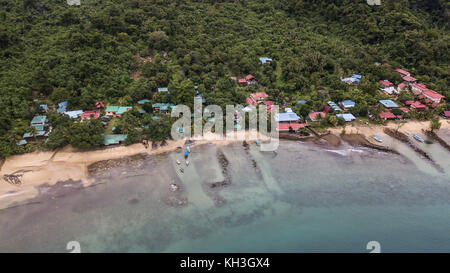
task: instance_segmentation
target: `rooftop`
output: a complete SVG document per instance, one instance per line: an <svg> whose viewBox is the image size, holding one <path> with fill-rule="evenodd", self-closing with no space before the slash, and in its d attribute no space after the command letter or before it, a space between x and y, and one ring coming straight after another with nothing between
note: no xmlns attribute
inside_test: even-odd
<svg viewBox="0 0 450 273"><path fill-rule="evenodd" d="M379 102L384 106L388 108L395 108L399 106L394 102L391 100L380 100Z"/></svg>
<svg viewBox="0 0 450 273"><path fill-rule="evenodd" d="M295 113L291 112L292 113L280 113L275 115L275 121L277 122L298 121L300 120L299 116Z"/></svg>
<svg viewBox="0 0 450 273"><path fill-rule="evenodd" d="M116 135L103 135L103 144L106 145L110 145L119 144L127 139L127 135L125 134L118 134Z"/></svg>
<svg viewBox="0 0 450 273"><path fill-rule="evenodd" d="M346 122L350 122L356 119L353 114L349 113L344 113L346 114L338 114L335 116L343 118Z"/></svg>

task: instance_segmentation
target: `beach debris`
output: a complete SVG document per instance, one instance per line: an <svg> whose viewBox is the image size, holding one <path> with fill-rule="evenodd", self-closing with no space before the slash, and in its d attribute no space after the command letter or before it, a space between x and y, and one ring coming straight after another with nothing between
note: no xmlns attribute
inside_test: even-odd
<svg viewBox="0 0 450 273"><path fill-rule="evenodd" d="M376 136L372 137L377 141L379 142L383 142L384 141L380 138L382 137Z"/></svg>
<svg viewBox="0 0 450 273"><path fill-rule="evenodd" d="M177 184L173 183L171 184L170 185L170 191L174 192L179 190L179 186Z"/></svg>
<svg viewBox="0 0 450 273"><path fill-rule="evenodd" d="M418 141L423 143L424 141L424 139L422 138L423 137L417 134L414 134L413 137Z"/></svg>
<svg viewBox="0 0 450 273"><path fill-rule="evenodd" d="M17 186L22 184L21 177L24 175L22 174L9 174L11 175L5 174L3 177L4 180L8 183L12 185L16 185Z"/></svg>

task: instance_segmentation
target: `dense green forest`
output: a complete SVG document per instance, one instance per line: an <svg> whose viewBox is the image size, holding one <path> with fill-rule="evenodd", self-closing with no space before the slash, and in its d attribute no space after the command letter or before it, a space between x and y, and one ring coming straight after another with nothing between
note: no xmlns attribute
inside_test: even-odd
<svg viewBox="0 0 450 273"><path fill-rule="evenodd" d="M59 101L68 100L70 109L93 109L96 101L102 101L107 105L135 105L138 100L148 98L155 102L166 102L192 104L196 85L208 104L221 105L243 103L250 92L261 90L267 92L272 100L280 104L290 104L300 99L309 101L304 111L319 109L326 100L354 99L362 107L376 103L382 96L378 91L377 80L388 79L396 84L402 81L393 68L403 68L411 72L415 78L450 99L450 34L449 30L450 2L443 0L381 0L380 6L369 6L366 0L255 0L242 1L182 0L81 0L81 6L69 6L65 0L0 0L0 157L36 149L34 145L20 146L15 145L29 128L30 121L38 112L38 106L45 102L52 109ZM54 149L69 144L82 148L98 145L101 141L102 125L97 121L78 123L51 111L46 114L53 129L45 146ZM138 141L142 133L135 128L149 124L146 132L150 135L163 124L171 124L167 117L154 121L149 114L142 116L134 110L122 116L117 124L118 132L130 134L129 142ZM259 85L239 88L230 77L242 77L250 73L255 76ZM353 73L362 73L363 79L357 88L341 83L340 78ZM271 57L275 62L263 66L258 63L259 57ZM155 94L157 87L169 86L170 94Z"/></svg>

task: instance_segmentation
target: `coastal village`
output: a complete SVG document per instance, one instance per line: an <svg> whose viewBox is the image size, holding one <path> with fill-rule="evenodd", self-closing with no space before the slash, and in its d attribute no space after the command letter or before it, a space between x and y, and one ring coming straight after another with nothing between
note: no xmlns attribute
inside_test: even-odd
<svg viewBox="0 0 450 273"><path fill-rule="evenodd" d="M420 82L407 71L399 68L394 71L399 74L403 81L396 85L388 79L379 79L379 91L385 98L378 101L378 105L369 105L367 116L361 116L352 111L359 105L349 98L341 101L328 101L320 108L312 109L305 115L296 110L298 106L307 105L308 101L294 98L291 102L271 100L270 91L260 91L251 93L242 103L246 106L244 112L254 111L260 105L265 105L269 114L275 104L280 105L280 112L275 117L278 132L300 133L304 135L318 134L313 128L336 126L345 126L350 123L357 122L366 124L373 123L379 124L385 122L398 120L403 121L411 118L411 113L419 113L429 109L443 109L440 116L446 119L450 118L450 111L445 110L445 97L437 92L428 88L425 84ZM70 109L68 101L62 101L56 105L40 104L38 110L38 114L34 116L30 123L30 128L16 144L20 146L24 146L31 142L42 140L46 142L53 128L48 123L47 112L53 111L60 115L64 115L76 122L81 122L92 119L100 120L105 130L102 144L106 146L122 144L127 138L127 134L115 133L115 121L134 108L141 114L147 113L146 109L151 108L152 120L157 120L162 115L169 115L175 104L168 102L155 102L151 105L153 98L138 100L135 105L105 105L103 101L98 101L89 109ZM265 90L264 86L259 85L257 78L253 75L249 74L241 78L232 77L238 87L243 89L248 88ZM364 76L360 74L354 74L349 77L341 78L341 82L357 88ZM260 65L269 65L274 61L267 57L261 57L259 61ZM155 94L164 94L169 93L169 87L157 87ZM240 118L236 112L234 130L243 130L238 122ZM198 86L194 86L196 97L201 99L202 95L198 90ZM215 119L209 116L205 121L212 121ZM207 101L203 98L201 102L207 106ZM183 133L183 128L179 127L178 131ZM401 94L406 94L408 98L404 98ZM143 107L151 103L150 107ZM148 124L143 127L148 129Z"/></svg>

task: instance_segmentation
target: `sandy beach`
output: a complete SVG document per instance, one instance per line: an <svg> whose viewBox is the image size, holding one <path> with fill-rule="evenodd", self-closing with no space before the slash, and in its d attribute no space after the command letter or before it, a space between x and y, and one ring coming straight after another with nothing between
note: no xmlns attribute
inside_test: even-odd
<svg viewBox="0 0 450 273"><path fill-rule="evenodd" d="M89 181L88 174L88 166L93 163L106 160L115 159L131 156L143 153L150 155L158 154L172 151L182 148L185 144L186 140L179 140L177 141L167 141L167 145L153 149L150 148L146 149L141 143L128 146L119 146L83 152L77 151L69 146L56 151L42 152L37 152L21 155L13 156L6 159L0 170L0 209L8 207L26 199L34 197L38 195L38 191L37 186L45 184L53 185L58 182L68 180L81 181L85 186L94 181ZM399 126L395 123L391 122L386 125L373 125L353 124L345 128L347 134L360 134L366 137L370 142L375 134L383 138L386 136L383 131L385 127L395 129ZM399 130L408 135L416 133L421 133L429 128L429 121L423 122L412 121L402 125ZM212 133L204 136L201 140L197 140L190 146L194 146L210 143L217 145L227 145L236 141L242 141L242 138L233 140L226 138L218 141L217 135ZM18 186L7 183L2 177L6 174L19 174L23 175L21 179L22 185ZM244 131L244 138L250 141L255 138L249 138L252 134L262 140L267 139L254 131ZM443 119L441 129L444 132L450 132L450 123ZM330 134L339 135L342 131L342 127L329 128Z"/></svg>

